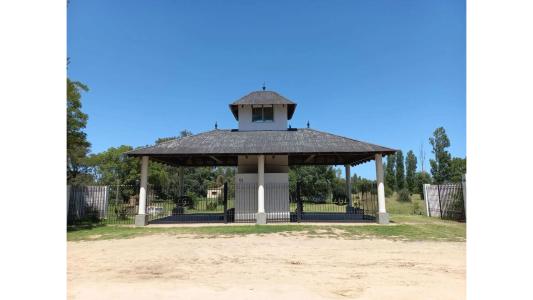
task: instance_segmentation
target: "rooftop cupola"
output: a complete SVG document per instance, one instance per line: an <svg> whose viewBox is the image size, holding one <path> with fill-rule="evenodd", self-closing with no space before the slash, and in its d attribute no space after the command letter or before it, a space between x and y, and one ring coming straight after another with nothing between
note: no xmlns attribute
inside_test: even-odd
<svg viewBox="0 0 533 300"><path fill-rule="evenodd" d="M230 104L229 106L235 118L239 123L239 131L256 130L287 130L288 121L292 118L297 104L273 91L267 91L263 90L250 93Z"/></svg>

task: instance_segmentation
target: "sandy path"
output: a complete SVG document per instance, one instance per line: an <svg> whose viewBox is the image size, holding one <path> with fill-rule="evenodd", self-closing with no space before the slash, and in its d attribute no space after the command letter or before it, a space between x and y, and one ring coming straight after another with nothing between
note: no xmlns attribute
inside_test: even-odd
<svg viewBox="0 0 533 300"><path fill-rule="evenodd" d="M270 234L261 236L252 235L232 237L204 238L182 235L158 235L119 240L78 242L68 242L68 299L233 299L464 299L466 291L465 242L405 242L371 239L350 240L346 239L321 237L307 237L301 234Z"/></svg>

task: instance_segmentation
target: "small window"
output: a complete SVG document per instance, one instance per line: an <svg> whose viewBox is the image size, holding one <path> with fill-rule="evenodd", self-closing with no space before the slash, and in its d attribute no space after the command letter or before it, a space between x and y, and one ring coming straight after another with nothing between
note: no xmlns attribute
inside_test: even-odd
<svg viewBox="0 0 533 300"><path fill-rule="evenodd" d="M271 105L269 106L264 106L263 109L263 121L273 121L273 106Z"/></svg>
<svg viewBox="0 0 533 300"><path fill-rule="evenodd" d="M273 120L273 105L254 105L252 108L252 122L272 122Z"/></svg>
<svg viewBox="0 0 533 300"><path fill-rule="evenodd" d="M252 109L252 122L261 122L262 120L262 106L253 106Z"/></svg>

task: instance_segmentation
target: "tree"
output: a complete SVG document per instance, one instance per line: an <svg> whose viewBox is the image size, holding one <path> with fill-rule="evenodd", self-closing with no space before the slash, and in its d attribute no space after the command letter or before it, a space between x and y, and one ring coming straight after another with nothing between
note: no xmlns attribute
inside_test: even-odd
<svg viewBox="0 0 533 300"><path fill-rule="evenodd" d="M125 145L117 147L111 147L101 153L90 155L87 161L88 166L92 169L93 175L99 184L112 185L118 184L125 185L136 185L138 180L140 180L140 161L136 158L130 157L126 157L124 153L133 149L133 147ZM155 173L151 170L150 175Z"/></svg>
<svg viewBox="0 0 533 300"><path fill-rule="evenodd" d="M425 172L417 172L415 178L416 176L416 186L415 193L417 193L421 195L422 198L423 196L423 185L426 184L430 184L431 182L431 177L429 173Z"/></svg>
<svg viewBox="0 0 533 300"><path fill-rule="evenodd" d="M396 163L395 160L396 156L394 155L388 155L386 164L384 168L385 172L384 176L385 184L393 190L397 189L396 188L396 182L395 167Z"/></svg>
<svg viewBox="0 0 533 300"><path fill-rule="evenodd" d="M415 174L416 176L417 163L417 159L413 152L413 151L410 150L407 154L406 161L406 181L407 187L410 193L415 193L416 191L416 179Z"/></svg>
<svg viewBox="0 0 533 300"><path fill-rule="evenodd" d="M336 172L334 168L330 166L296 166L289 169L289 183L291 188L295 189L298 180L301 184L301 196L306 198L308 200L313 200L320 201L325 200L332 191L333 186L336 176Z"/></svg>
<svg viewBox="0 0 533 300"><path fill-rule="evenodd" d="M184 137L193 135L191 131L184 129L186 130L182 130L178 136L167 137L159 138L155 141L155 144L159 144L167 141L179 139Z"/></svg>
<svg viewBox="0 0 533 300"><path fill-rule="evenodd" d="M466 174L466 158L463 158L455 157L451 160L450 167L450 181L455 182L460 182L462 181L462 177Z"/></svg>
<svg viewBox="0 0 533 300"><path fill-rule="evenodd" d="M86 126L88 118L88 115L82 112L81 93L83 91L88 92L88 87L80 82L67 79L67 182L71 184L74 183L80 183L80 177L84 177L86 166L84 162L91 146L87 139L86 134L83 130Z"/></svg>
<svg viewBox="0 0 533 300"><path fill-rule="evenodd" d="M429 140L433 148L432 153L436 154L435 155L435 159L430 159L431 173L435 183L439 184L450 180L451 170L451 155L446 149L450 146L450 142L443 127L439 127L434 131L433 136Z"/></svg>
<svg viewBox="0 0 533 300"><path fill-rule="evenodd" d="M400 150L396 152L396 186L398 191L402 190L405 186L404 159L403 154L401 150Z"/></svg>

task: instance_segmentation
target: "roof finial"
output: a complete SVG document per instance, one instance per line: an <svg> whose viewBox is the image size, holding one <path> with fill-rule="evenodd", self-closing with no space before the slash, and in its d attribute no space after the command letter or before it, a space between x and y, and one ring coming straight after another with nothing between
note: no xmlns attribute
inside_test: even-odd
<svg viewBox="0 0 533 300"><path fill-rule="evenodd" d="M265 82L263 82L262 90L265 91L266 89Z"/></svg>
<svg viewBox="0 0 533 300"><path fill-rule="evenodd" d="M216 120L215 125L215 129L218 129L218 125Z"/></svg>
<svg viewBox="0 0 533 300"><path fill-rule="evenodd" d="M310 128L310 124L308 120L307 123L307 128Z"/></svg>

